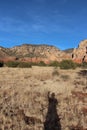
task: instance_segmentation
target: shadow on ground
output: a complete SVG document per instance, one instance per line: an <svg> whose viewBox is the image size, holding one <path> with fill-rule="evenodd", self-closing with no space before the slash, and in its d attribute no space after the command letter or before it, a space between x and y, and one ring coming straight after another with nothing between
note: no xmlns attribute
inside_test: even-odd
<svg viewBox="0 0 87 130"><path fill-rule="evenodd" d="M55 97L55 93L53 93L50 95L49 91L48 94L48 109L45 122L44 123L44 130L61 130L61 127L59 115L57 113L57 106L58 102L56 98Z"/></svg>

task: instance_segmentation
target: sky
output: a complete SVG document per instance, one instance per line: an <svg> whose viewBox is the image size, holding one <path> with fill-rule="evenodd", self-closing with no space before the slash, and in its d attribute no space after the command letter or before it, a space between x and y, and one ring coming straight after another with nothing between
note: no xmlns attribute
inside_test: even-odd
<svg viewBox="0 0 87 130"><path fill-rule="evenodd" d="M87 39L87 0L0 0L0 46L6 47L8 48L26 43L31 44L44 44L53 45L57 47L62 50L70 48L74 48L77 47L81 40Z"/></svg>

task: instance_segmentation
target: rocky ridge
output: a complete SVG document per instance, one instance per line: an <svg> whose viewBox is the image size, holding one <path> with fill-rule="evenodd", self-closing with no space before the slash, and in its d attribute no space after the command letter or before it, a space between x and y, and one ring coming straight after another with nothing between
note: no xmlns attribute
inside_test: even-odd
<svg viewBox="0 0 87 130"><path fill-rule="evenodd" d="M16 60L28 62L36 62L45 61L43 62L48 63L52 61L57 61L59 62L63 60L64 59L71 59L76 62L80 63L84 61L87 62L87 40L83 40L85 41L81 41L81 42L78 47L79 48L69 49L65 51L63 51L59 49L54 46L46 45L39 45L29 44L25 44L18 46L17 46L10 48L6 48L0 47L0 60L7 61L14 61Z"/></svg>
<svg viewBox="0 0 87 130"><path fill-rule="evenodd" d="M32 62L36 62L45 61L43 62L48 63L52 61L60 61L65 58L70 58L70 56L64 52L53 46L45 45L36 45L28 44L24 44L20 46L16 46L12 48L5 48L1 48L0 55L1 59L5 61L12 60L16 60L23 61L27 62L25 61ZM2 52L3 50L4 49L4 53L5 53L2 57Z"/></svg>

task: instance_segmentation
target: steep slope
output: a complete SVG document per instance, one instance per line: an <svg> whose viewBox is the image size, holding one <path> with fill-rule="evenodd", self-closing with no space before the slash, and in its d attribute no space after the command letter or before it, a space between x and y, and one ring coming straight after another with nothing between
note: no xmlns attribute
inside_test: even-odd
<svg viewBox="0 0 87 130"><path fill-rule="evenodd" d="M7 52L6 48L4 48L0 46L0 58L9 56L9 54Z"/></svg>
<svg viewBox="0 0 87 130"><path fill-rule="evenodd" d="M0 46L0 61L5 61L3 62L12 61L16 60L16 57L13 55L12 54L11 50L9 48L5 48Z"/></svg>

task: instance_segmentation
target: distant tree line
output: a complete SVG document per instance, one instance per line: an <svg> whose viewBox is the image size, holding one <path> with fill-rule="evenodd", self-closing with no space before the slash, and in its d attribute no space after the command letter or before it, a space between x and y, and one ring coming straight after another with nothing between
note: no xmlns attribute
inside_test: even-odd
<svg viewBox="0 0 87 130"><path fill-rule="evenodd" d="M47 64L42 61L41 61L38 63L27 62L23 62L19 61L21 62L17 61L12 61L4 62L0 61L0 67L5 67L3 66L11 67L15 67L19 68L17 67L22 68L31 68L33 66L47 66L51 67L49 66L55 67L59 67L61 69L76 69L78 67L83 68L87 68L87 62L84 62L80 64L76 63L71 60L64 60L60 62L56 61L52 61L51 63Z"/></svg>

